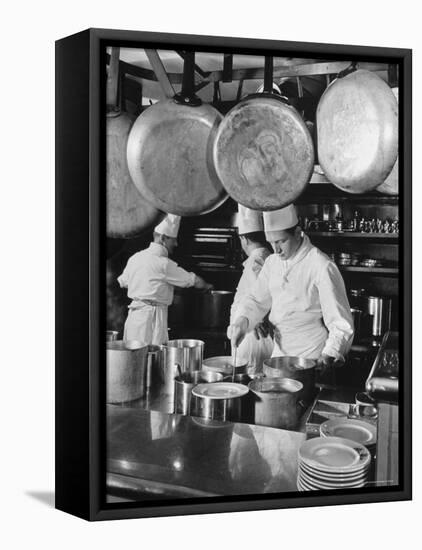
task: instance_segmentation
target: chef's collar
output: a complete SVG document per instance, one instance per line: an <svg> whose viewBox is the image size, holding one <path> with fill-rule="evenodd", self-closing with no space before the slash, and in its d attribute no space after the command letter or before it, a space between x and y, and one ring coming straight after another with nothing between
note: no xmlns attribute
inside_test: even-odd
<svg viewBox="0 0 422 550"><path fill-rule="evenodd" d="M306 234L302 233L301 236L302 241L297 249L293 255L289 259L284 260L280 258L282 262L283 262L288 266L294 264L303 259L312 247L313 246L309 238ZM276 254L278 257L280 256Z"/></svg>
<svg viewBox="0 0 422 550"><path fill-rule="evenodd" d="M155 254L155 255L164 257L168 257L168 252L167 248L163 245L159 243L154 242L150 242L149 250Z"/></svg>

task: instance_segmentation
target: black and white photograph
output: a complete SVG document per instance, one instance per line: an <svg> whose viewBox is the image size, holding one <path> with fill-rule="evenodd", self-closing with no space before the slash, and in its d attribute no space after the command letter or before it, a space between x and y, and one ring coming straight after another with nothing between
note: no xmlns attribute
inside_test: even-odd
<svg viewBox="0 0 422 550"><path fill-rule="evenodd" d="M399 442L411 434L401 433L403 292L402 281L402 185L398 152L402 90L399 64L372 55L348 58L308 53L297 57L281 49L250 53L247 48L130 47L114 43L104 45L105 186L106 280L105 290L106 342L105 500L108 505L213 502L224 497L305 497L397 490L404 479Z"/></svg>

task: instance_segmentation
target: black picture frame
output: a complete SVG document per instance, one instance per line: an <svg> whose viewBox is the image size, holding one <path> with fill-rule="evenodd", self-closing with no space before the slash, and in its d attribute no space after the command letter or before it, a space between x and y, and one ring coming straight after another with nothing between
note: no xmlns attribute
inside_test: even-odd
<svg viewBox="0 0 422 550"><path fill-rule="evenodd" d="M412 51L404 49L188 35L100 29L89 29L56 42L56 508L88 520L97 520L178 515L404 500L411 499L412 470L411 358L411 248L412 76ZM104 64L105 46L189 48L211 51L229 52L234 49L261 55L268 53L341 60L372 60L398 64L401 99L399 107L399 175L402 183L399 208L400 216L400 348L402 369L400 375L400 480L397 488L358 489L352 493L308 494L301 493L285 496L274 494L257 497L226 497L188 501L139 504L105 504L105 417L103 404L105 400L105 352L101 336L105 331L104 268L104 241L105 193L101 183L104 179L104 119L103 112L105 88Z"/></svg>

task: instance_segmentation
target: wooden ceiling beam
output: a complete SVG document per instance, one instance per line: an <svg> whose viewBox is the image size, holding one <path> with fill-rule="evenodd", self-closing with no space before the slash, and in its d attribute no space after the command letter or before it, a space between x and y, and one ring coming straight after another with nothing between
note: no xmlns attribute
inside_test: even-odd
<svg viewBox="0 0 422 550"><path fill-rule="evenodd" d="M350 62L328 62L305 64L287 67L286 66L280 67L275 66L273 74L275 79L284 78L291 78L299 76L308 76L329 75L336 74L349 66ZM122 61L120 61L120 67L122 71L135 77L153 81L159 81L154 71L136 66ZM262 66L258 68L234 69L232 73L232 80L263 80L264 76L264 70ZM388 68L388 64L359 62L356 67L372 71L386 71ZM212 71L208 73L203 72L204 76L203 79L204 84L216 81L222 81L223 77L223 71ZM183 73L174 73L170 72L166 74L171 84L182 84ZM196 84L202 86L202 81ZM109 55L106 60L109 61Z"/></svg>
<svg viewBox="0 0 422 550"><path fill-rule="evenodd" d="M172 98L176 93L167 75L166 71L162 62L156 50L152 49L145 49L145 52L159 82L162 90L166 98Z"/></svg>

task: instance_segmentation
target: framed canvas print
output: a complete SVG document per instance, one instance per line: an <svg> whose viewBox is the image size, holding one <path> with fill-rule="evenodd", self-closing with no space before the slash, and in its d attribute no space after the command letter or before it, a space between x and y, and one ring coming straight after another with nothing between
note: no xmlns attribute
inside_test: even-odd
<svg viewBox="0 0 422 550"><path fill-rule="evenodd" d="M411 499L411 50L399 49L91 29L56 42L56 274L56 508L92 520L203 513Z"/></svg>

